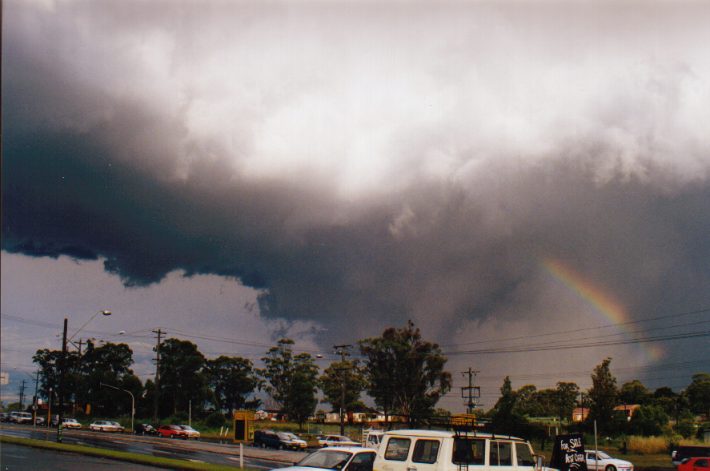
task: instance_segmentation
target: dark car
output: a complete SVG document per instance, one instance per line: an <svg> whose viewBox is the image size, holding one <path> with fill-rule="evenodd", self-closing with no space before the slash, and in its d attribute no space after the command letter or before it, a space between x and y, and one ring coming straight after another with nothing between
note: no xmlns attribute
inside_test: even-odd
<svg viewBox="0 0 710 471"><path fill-rule="evenodd" d="M149 424L138 424L135 428L134 433L137 435L158 435L158 432L156 428Z"/></svg>
<svg viewBox="0 0 710 471"><path fill-rule="evenodd" d="M710 457L710 446L694 445L682 445L677 447L677 449L672 452L672 461L675 466L679 465L685 459L695 457Z"/></svg>
<svg viewBox="0 0 710 471"><path fill-rule="evenodd" d="M307 446L306 442L298 437L294 434L289 432L275 432L271 430L259 430L254 432L254 446L265 448L287 449L300 450L305 450Z"/></svg>

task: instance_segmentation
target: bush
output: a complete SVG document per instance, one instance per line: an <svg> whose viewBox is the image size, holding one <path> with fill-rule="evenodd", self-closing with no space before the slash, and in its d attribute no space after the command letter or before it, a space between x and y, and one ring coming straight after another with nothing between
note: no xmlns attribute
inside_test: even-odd
<svg viewBox="0 0 710 471"><path fill-rule="evenodd" d="M208 415L204 421L204 424L209 428L216 428L221 427L225 424L226 420L223 414L219 412L214 412Z"/></svg>
<svg viewBox="0 0 710 471"><path fill-rule="evenodd" d="M169 417L164 420L164 423L171 424L180 424L187 423L188 421L188 414L184 412L179 412Z"/></svg>
<svg viewBox="0 0 710 471"><path fill-rule="evenodd" d="M632 453L643 454L655 454L668 452L669 446L667 439L664 437L657 436L651 437L631 436L628 438L627 445L628 451Z"/></svg>

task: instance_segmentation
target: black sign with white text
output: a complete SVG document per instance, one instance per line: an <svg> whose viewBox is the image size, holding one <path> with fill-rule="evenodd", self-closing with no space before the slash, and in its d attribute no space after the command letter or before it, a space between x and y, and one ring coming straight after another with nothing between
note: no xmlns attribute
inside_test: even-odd
<svg viewBox="0 0 710 471"><path fill-rule="evenodd" d="M586 460L582 434L571 434L569 435L559 435L555 437L555 443L550 464L550 467L558 469L561 471L587 471Z"/></svg>

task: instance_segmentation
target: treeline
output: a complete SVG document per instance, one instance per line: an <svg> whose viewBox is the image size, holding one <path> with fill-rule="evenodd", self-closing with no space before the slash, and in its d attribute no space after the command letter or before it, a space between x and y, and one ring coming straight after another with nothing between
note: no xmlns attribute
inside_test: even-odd
<svg viewBox="0 0 710 471"><path fill-rule="evenodd" d="M109 343L99 346L89 341L84 352L67 352L64 379L65 401L72 409L92 416L113 417L130 414L130 401L125 393L102 385L108 385L129 391L136 397L137 417L160 419L192 412L193 417L229 414L236 409L257 408L262 404L255 394L262 390L278 403L281 413L291 421L302 424L317 411L319 390L334 411L361 412L369 410L361 399L365 393L386 417L399 416L413 426L424 424L430 417L446 412L435 408L441 397L452 389L452 376L445 368L447 360L437 344L422 339L420 330L410 321L404 328L388 328L379 336L358 341L351 352L343 347L341 359L333 362L321 372L313 355L294 351L294 341L283 338L262 357L263 368L256 368L251 360L236 356L222 356L208 360L193 342L172 338L161 342L158 388L152 378L143 382L134 374L132 352L128 345ZM524 435L534 417L557 417L560 423L570 429L573 410L582 406L589 414L580 427L590 426L595 419L601 431L610 434L623 433L656 434L673 424L675 432L688 437L694 431L696 415L710 415L710 374L696 374L685 390L678 394L666 387L650 392L638 379L619 386L610 371L610 359L605 359L592 373L592 387L584 392L573 382L560 382L555 389L538 389L533 385L526 385L517 390L512 389L510 379L506 377L501 388L501 397L491 410L479 414L489 419L493 430ZM56 404L60 378L62 351L43 349L32 357L40 371L39 396ZM620 404L637 404L641 406L629 422L613 409Z"/></svg>
<svg viewBox="0 0 710 471"><path fill-rule="evenodd" d="M558 424L568 430L591 431L595 422L600 432L609 436L626 435L647 435L676 434L689 438L700 432L699 423L710 419L710 374L700 373L693 375L691 383L678 394L668 387L661 387L652 392L640 380L632 380L617 387L617 380L610 371L611 358L607 358L591 372L592 387L584 392L574 383L559 382L556 389L539 390L533 385L526 385L516 390L512 389L510 379L506 377L500 390L501 396L493 409L487 414L495 431L525 435L529 436L535 417L556 417ZM571 421L575 410L579 416L579 422Z"/></svg>
<svg viewBox="0 0 710 471"><path fill-rule="evenodd" d="M260 407L260 400L253 395L260 390L268 393L280 406L280 412L290 420L302 424L317 411L319 389L334 411L362 411L367 409L361 399L362 394L367 393L383 413L403 415L413 425L433 414L434 406L451 388L451 375L444 370L446 360L437 344L422 339L420 331L410 321L403 329L387 328L381 336L360 340L357 345L361 359L350 358L345 349L340 360L333 362L321 373L311 353L295 353L293 340L283 338L262 357L263 368L256 368L250 359L239 357L223 356L208 360L193 342L172 338L161 342L157 384L151 378L142 383L131 368L133 363L132 352L128 345L109 343L99 346L89 341L84 352L68 352L64 360L64 401L73 410L94 416L111 417L130 414L130 401L125 393L101 384L108 385L131 392L136 399L137 416L163 418L185 413L189 409L196 418L212 412L229 413L235 409ZM60 387L62 351L44 349L37 351L33 358L40 371L39 395L57 404Z"/></svg>

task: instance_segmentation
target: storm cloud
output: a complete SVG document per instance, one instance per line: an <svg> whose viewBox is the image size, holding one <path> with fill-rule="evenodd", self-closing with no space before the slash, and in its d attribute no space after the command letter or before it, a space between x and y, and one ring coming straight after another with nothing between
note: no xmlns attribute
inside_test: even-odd
<svg viewBox="0 0 710 471"><path fill-rule="evenodd" d="M541 264L558 259L607 292L636 320L707 307L710 276L710 60L708 56L710 7L706 4L622 3L467 4L387 3L22 2L5 2L3 37L3 250L24 255L99 260L127 286L158 284L171 272L227 276L261 292L260 315L275 319L312 320L328 328L328 339L356 339L412 319L442 344L476 338L483 322L512 322L511 333L568 317L580 321L579 304L560 298L555 305Z"/></svg>

